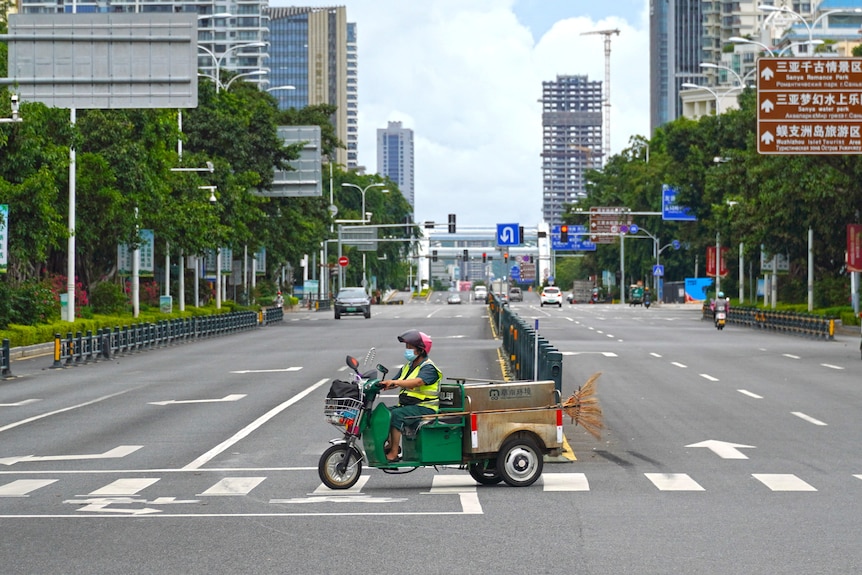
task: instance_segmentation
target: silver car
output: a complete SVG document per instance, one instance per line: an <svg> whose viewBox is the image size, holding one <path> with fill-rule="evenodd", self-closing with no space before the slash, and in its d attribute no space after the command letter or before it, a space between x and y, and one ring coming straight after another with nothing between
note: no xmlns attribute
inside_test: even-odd
<svg viewBox="0 0 862 575"><path fill-rule="evenodd" d="M336 296L334 305L334 319L340 319L341 315L360 314L369 319L371 315L371 306L370 299L363 287L345 287L340 290Z"/></svg>

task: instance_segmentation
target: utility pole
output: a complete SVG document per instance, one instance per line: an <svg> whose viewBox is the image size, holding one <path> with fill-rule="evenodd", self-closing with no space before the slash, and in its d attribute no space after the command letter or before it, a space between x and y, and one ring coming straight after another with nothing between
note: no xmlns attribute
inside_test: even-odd
<svg viewBox="0 0 862 575"><path fill-rule="evenodd" d="M603 91L603 129L604 133L603 152L603 165L607 163L610 155L610 109L611 105L610 96L610 65L611 43L611 36L620 34L620 29L609 29L605 30L586 32L580 35L587 35L600 34L604 36L605 71L605 75Z"/></svg>

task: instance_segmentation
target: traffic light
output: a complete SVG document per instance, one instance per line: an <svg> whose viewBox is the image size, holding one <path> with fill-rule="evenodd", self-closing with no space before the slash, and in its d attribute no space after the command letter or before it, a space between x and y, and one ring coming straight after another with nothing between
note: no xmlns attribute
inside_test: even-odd
<svg viewBox="0 0 862 575"><path fill-rule="evenodd" d="M568 244L568 226L566 225L561 225L560 228L560 242L564 244Z"/></svg>
<svg viewBox="0 0 862 575"><path fill-rule="evenodd" d="M438 260L438 254L437 250L432 250L432 262L437 262Z"/></svg>
<svg viewBox="0 0 862 575"><path fill-rule="evenodd" d="M508 260L509 256L508 252L504 252L503 256L504 258L504 263L508 263Z"/></svg>
<svg viewBox="0 0 862 575"><path fill-rule="evenodd" d="M524 240L524 226L519 226L519 228L518 245L523 244Z"/></svg>
<svg viewBox="0 0 862 575"><path fill-rule="evenodd" d="M465 261L465 262L469 260L469 253L467 249L464 249L463 252L463 261Z"/></svg>
<svg viewBox="0 0 862 575"><path fill-rule="evenodd" d="M449 214L448 217L448 233L456 233L456 214Z"/></svg>
<svg viewBox="0 0 862 575"><path fill-rule="evenodd" d="M487 254L483 252L482 255L482 259L483 263L486 263L487 261Z"/></svg>

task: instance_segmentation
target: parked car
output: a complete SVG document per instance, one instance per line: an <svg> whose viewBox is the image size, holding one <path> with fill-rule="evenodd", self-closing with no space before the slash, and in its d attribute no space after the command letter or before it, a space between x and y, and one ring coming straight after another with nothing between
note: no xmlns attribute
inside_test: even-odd
<svg viewBox="0 0 862 575"><path fill-rule="evenodd" d="M509 301L516 302L514 301L523 302L523 295L521 289L518 287L512 287L509 291Z"/></svg>
<svg viewBox="0 0 862 575"><path fill-rule="evenodd" d="M562 303L563 297L560 288L555 286L548 286L542 289L540 296L541 307L547 304L550 305L557 305L558 307L562 307Z"/></svg>
<svg viewBox="0 0 862 575"><path fill-rule="evenodd" d="M370 299L364 288L360 287L345 287L340 290L336 296L334 304L334 319L340 319L342 315L363 315L366 319L371 317L371 304Z"/></svg>
<svg viewBox="0 0 862 575"><path fill-rule="evenodd" d="M461 304L462 302L460 294L456 292L452 292L448 295L447 300L447 304Z"/></svg>

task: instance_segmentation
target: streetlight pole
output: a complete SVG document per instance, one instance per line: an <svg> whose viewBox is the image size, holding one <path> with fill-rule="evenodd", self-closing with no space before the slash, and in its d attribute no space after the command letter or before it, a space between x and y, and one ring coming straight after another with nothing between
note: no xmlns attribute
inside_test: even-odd
<svg viewBox="0 0 862 575"><path fill-rule="evenodd" d="M386 185L382 183L373 183L365 187L364 188L358 185L350 183L343 183L342 187L351 187L357 189L361 192L362 202L362 210L361 214L363 225L370 220L366 211L366 193L370 188L377 187L383 187ZM363 259L362 266L362 270L363 274L362 281L363 288L367 289L366 262L366 254L364 250L362 254ZM389 191L383 189L381 193L386 193Z"/></svg>
<svg viewBox="0 0 862 575"><path fill-rule="evenodd" d="M818 22L831 15L841 13L858 13L862 12L862 8L846 9L838 9L825 12L814 19L810 25L802 15L795 11L785 6L780 7L760 4L757 9L766 12L774 12L772 13L783 12L789 14L799 19L806 28L809 38L808 43L813 45L813 31Z"/></svg>
<svg viewBox="0 0 862 575"><path fill-rule="evenodd" d="M212 51L204 46L198 45L198 49L203 51L211 57L213 61L215 69L214 79L216 86L216 92L220 92L221 86L220 71L221 69L222 61L227 55L236 50L247 48L262 47L266 45L264 42L250 42L252 43L239 44L228 48L225 52L218 56ZM208 74L200 74L203 76L210 77ZM249 73L247 74L239 74L242 75L249 75L254 73ZM264 72L262 71L258 71L257 73Z"/></svg>

